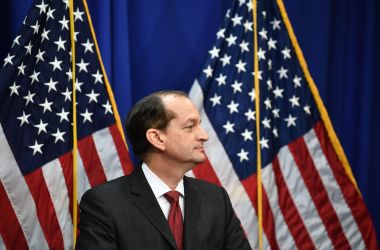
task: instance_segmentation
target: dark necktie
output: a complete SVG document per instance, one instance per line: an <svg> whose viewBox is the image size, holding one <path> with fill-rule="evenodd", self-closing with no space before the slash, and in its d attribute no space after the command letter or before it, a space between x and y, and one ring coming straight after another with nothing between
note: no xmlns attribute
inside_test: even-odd
<svg viewBox="0 0 380 250"><path fill-rule="evenodd" d="M169 225L173 234L175 240L177 244L179 250L183 250L183 222L181 210L179 203L179 199L180 193L177 191L170 191L163 195L169 201L170 205L170 208L168 218Z"/></svg>

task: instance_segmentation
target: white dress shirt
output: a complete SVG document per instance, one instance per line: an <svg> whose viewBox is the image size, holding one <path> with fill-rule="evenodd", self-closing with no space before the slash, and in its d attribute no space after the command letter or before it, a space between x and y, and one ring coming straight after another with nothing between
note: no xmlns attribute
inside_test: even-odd
<svg viewBox="0 0 380 250"><path fill-rule="evenodd" d="M164 196L164 194L172 190L151 170L149 168L144 162L142 165L142 169L145 176L163 212L163 213L167 220L168 218L170 208L170 204ZM184 191L183 178L178 184L176 188L175 187L175 191L177 191L181 194L179 197L179 203L181 210L182 214L182 218L184 218L184 198L185 194Z"/></svg>

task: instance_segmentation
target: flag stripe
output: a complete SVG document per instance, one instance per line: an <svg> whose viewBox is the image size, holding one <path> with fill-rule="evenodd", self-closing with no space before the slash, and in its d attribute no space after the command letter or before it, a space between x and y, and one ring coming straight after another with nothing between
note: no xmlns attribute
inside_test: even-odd
<svg viewBox="0 0 380 250"><path fill-rule="evenodd" d="M326 233L326 229L319 216L314 204L311 199L310 194L307 189L300 173L291 155L287 146L281 148L278 154L278 161L280 166L281 174L284 178L287 187L294 203L311 238L313 242L317 249L327 249L331 247L332 243L330 239Z"/></svg>
<svg viewBox="0 0 380 250"><path fill-rule="evenodd" d="M77 164L77 186L78 198L78 202L77 206L80 202L81 198L85 192L87 190L91 188L89 177L87 175L82 159L78 151Z"/></svg>
<svg viewBox="0 0 380 250"><path fill-rule="evenodd" d="M322 123L317 123L314 129L317 136L322 149L332 170L347 203L350 208L355 221L359 228L365 243L367 249L377 249L377 241L372 222L368 214L367 208L365 206L362 198L356 190L352 182L348 179L344 169L336 154L336 153L331 144L326 143L329 139L327 132L325 128ZM360 244L359 242L356 244Z"/></svg>
<svg viewBox="0 0 380 250"><path fill-rule="evenodd" d="M209 182L213 183L219 186L221 186L220 180L218 178L215 172L208 159L207 158L205 162L198 165L194 168L192 170L193 173L196 178L202 179Z"/></svg>
<svg viewBox="0 0 380 250"><path fill-rule="evenodd" d="M311 195L312 199L323 222L327 230L329 236L332 241L335 248L349 249L350 247L349 243L344 233L338 218L334 209L328 197L326 189L321 179L319 174L315 168L311 157L308 151L303 137L301 137L296 140L288 145L290 151L297 165L308 190Z"/></svg>
<svg viewBox="0 0 380 250"><path fill-rule="evenodd" d="M2 125L0 123L0 159L2 159L1 164L7 164L0 167L0 177L1 181L18 219L29 248L33 246L37 249L48 249L48 245L46 241L40 224L37 218L37 213L33 198L30 192L23 176L21 172L5 137Z"/></svg>
<svg viewBox="0 0 380 250"><path fill-rule="evenodd" d="M69 198L69 211L71 218L72 221L73 217L73 173L72 164L73 160L71 152L65 154L58 158L59 161L62 168L62 172L64 177L67 191Z"/></svg>
<svg viewBox="0 0 380 250"><path fill-rule="evenodd" d="M41 167L24 177L27 184L32 195L37 208L37 215L46 239L50 249L63 249L63 240L62 233L60 230L58 221L51 198L44 179Z"/></svg>
<svg viewBox="0 0 380 250"><path fill-rule="evenodd" d="M358 249L365 249L365 244L360 233L356 223L352 223L355 221L341 191L341 190L335 178L332 170L324 155L314 130L310 130L304 137L307 148L310 154L312 151L312 157L313 163L320 176L323 176L322 181L332 206L334 207L334 211L338 211L337 216L339 220L346 237L350 244L351 248Z"/></svg>
<svg viewBox="0 0 380 250"><path fill-rule="evenodd" d="M62 168L60 162L56 159L42 167L42 171L49 193L54 206L56 217L57 215L59 226L63 236L63 245L65 249L73 249L72 240L73 230L72 223L72 219L69 210L69 198L65 181Z"/></svg>
<svg viewBox="0 0 380 250"><path fill-rule="evenodd" d="M21 228L18 220L6 193L1 181L0 182L0 197L4 197L0 201L0 250L2 245L6 246L7 249L27 249L28 247L26 240Z"/></svg>
<svg viewBox="0 0 380 250"><path fill-rule="evenodd" d="M278 199L279 207L286 223L295 241L295 243L298 249L316 249L307 230L301 217L296 207L292 198L289 190L286 185L285 180L282 174L280 169L280 165L277 157L276 156L272 163L273 170L275 177L275 183L279 190L278 195Z"/></svg>
<svg viewBox="0 0 380 250"><path fill-rule="evenodd" d="M111 180L118 177L122 176L124 174L122 169L120 160L112 137L108 128L103 129L96 132L92 135L94 141L94 145L98 154L99 158L105 174L107 178L107 180Z"/></svg>
<svg viewBox="0 0 380 250"><path fill-rule="evenodd" d="M98 153L96 149L94 141L92 136L88 136L85 138L81 139L78 143L78 150L82 159L83 165L89 180L91 187L93 187L97 185L106 181L107 179L103 169L103 167L99 158Z"/></svg>
<svg viewBox="0 0 380 250"><path fill-rule="evenodd" d="M129 153L127 149L126 144L124 141L116 124L115 124L111 126L110 125L109 129L116 147L117 153L118 151L118 156L122 165L123 170L126 175L131 173L133 170L133 165L129 157Z"/></svg>

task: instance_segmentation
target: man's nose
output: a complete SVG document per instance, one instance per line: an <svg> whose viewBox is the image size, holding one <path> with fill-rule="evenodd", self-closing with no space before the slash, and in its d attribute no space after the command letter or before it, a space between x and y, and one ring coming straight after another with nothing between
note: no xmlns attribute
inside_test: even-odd
<svg viewBox="0 0 380 250"><path fill-rule="evenodd" d="M203 126L199 126L200 130L199 128L199 139L203 141L207 141L209 138L207 133L206 132L202 127Z"/></svg>

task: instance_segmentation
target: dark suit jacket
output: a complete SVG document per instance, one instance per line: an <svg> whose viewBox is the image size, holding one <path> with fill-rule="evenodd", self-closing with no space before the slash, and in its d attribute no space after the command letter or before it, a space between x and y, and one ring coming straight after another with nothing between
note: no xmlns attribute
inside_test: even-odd
<svg viewBox="0 0 380 250"><path fill-rule="evenodd" d="M80 211L79 236L77 240L76 249L118 249L171 250L176 249L176 244L168 223L143 173L141 168L137 168L130 176L125 176L96 187L86 192L83 196L80 203ZM214 249L251 249L240 226L240 222L235 215L226 191L221 187L196 179L184 177L185 201L184 232L184 250Z"/></svg>

